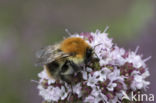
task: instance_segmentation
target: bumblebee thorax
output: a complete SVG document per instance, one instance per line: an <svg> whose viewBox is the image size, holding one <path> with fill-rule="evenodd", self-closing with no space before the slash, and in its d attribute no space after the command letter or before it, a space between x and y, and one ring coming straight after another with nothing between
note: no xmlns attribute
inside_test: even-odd
<svg viewBox="0 0 156 103"><path fill-rule="evenodd" d="M89 45L85 42L86 41L81 38L77 37L70 37L72 38L68 38L64 40L61 44L61 50L65 52L65 53L69 53L74 55L74 53L76 57L79 58L83 58L85 54L87 48L89 48Z"/></svg>

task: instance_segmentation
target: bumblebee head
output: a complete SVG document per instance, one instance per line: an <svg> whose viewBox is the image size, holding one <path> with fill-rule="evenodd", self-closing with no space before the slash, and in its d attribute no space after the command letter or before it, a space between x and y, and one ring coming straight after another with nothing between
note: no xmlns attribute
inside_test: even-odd
<svg viewBox="0 0 156 103"><path fill-rule="evenodd" d="M85 59L85 63L88 63L92 58L93 53L93 49L91 48L87 48L86 50Z"/></svg>

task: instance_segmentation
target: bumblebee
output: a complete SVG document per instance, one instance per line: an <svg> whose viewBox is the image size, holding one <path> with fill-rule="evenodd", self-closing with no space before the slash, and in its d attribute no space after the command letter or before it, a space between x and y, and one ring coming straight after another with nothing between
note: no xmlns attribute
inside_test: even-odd
<svg viewBox="0 0 156 103"><path fill-rule="evenodd" d="M54 79L58 80L62 80L67 82L71 82L73 77L75 73L79 72L84 64L88 63L92 56L92 49L88 43L84 40L82 38L76 37L71 37L67 38L61 42L57 44L48 46L44 48L37 52L37 57L38 61L37 64L43 66L44 68L47 72L48 76Z"/></svg>

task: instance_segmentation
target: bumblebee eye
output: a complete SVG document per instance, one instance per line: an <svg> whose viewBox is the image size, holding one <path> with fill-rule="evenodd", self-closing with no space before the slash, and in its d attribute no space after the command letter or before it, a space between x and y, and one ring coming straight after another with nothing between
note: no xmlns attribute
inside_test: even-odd
<svg viewBox="0 0 156 103"><path fill-rule="evenodd" d="M47 67L50 72L52 72L56 71L59 66L60 65L56 62L53 62L48 64L47 63Z"/></svg>
<svg viewBox="0 0 156 103"><path fill-rule="evenodd" d="M92 49L91 48L87 48L85 58L85 63L86 63L91 59L92 53Z"/></svg>
<svg viewBox="0 0 156 103"><path fill-rule="evenodd" d="M86 58L90 58L92 54L92 49L91 48L87 48L86 53Z"/></svg>

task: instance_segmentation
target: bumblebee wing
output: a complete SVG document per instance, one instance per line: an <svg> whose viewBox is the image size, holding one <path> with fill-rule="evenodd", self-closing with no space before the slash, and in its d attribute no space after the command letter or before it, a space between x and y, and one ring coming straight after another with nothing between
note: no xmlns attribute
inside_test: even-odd
<svg viewBox="0 0 156 103"><path fill-rule="evenodd" d="M64 58L69 57L69 54L67 54L61 51L60 49L60 45L58 44L54 45L51 45L44 48L40 50L36 53L37 61L36 65L39 66L50 63L54 61L59 60Z"/></svg>

